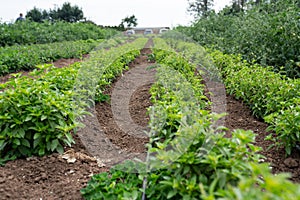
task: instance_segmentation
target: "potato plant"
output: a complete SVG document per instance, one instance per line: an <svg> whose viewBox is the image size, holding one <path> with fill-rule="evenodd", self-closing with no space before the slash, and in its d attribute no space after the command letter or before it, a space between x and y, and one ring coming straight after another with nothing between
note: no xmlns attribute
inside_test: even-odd
<svg viewBox="0 0 300 200"><path fill-rule="evenodd" d="M258 161L259 156L257 153L259 148L250 143L254 141L254 134L250 131L236 130L231 139L223 137L224 132L218 134L212 125L213 119L221 117L204 110L208 100L203 98L203 85L200 84L201 78L194 75L195 66L190 64L179 55L174 52L154 49L154 54L162 65L157 68L157 81L151 89L152 100L154 104L149 110L150 116L150 133L149 151L153 156L148 157L148 162L144 163L130 161L116 166L108 173L99 174L92 177L86 188L81 189L82 195L87 199L139 199L143 196L147 199L203 199L208 194L210 198L219 197L220 191L225 190L231 185L235 186L242 176L250 175L248 161Z"/></svg>
<svg viewBox="0 0 300 200"><path fill-rule="evenodd" d="M15 77L5 83L0 85L0 101L1 105L0 110L0 163L18 157L25 157L33 155L37 155L41 156L53 152L57 152L62 153L65 145L71 146L74 142L72 135L74 129L82 125L77 119L88 113L84 110L90 105L87 98L86 93L92 96L92 101L97 100L97 93L95 93L95 87L102 88L106 85L106 77L110 76L110 81L116 76L120 74L126 68L128 63L138 55L140 51L133 51L133 49L140 49L142 45L145 45L146 40L139 40L119 47L111 48L108 50L99 50L93 53L87 62L80 63L76 63L66 68L57 68L50 65L44 65L38 66L39 70L35 69L27 76L21 76L21 74L14 74ZM88 81L80 82L80 76L88 75ZM96 81L96 85L92 85L86 88L84 84L89 84L94 78ZM110 56L114 55L115 60L110 60ZM84 72L89 72L89 74L84 74Z"/></svg>
<svg viewBox="0 0 300 200"><path fill-rule="evenodd" d="M225 54L219 51L207 49L207 53L204 48L195 43L189 42L185 42L178 40L173 40L179 36L172 36L165 40L178 51L182 51L186 58L197 63L209 71L211 76L216 78L223 79L226 86L227 93L234 95L237 99L241 99L249 106L256 117L263 119L270 124L268 130L273 130L277 133L277 137L273 138L271 135L266 138L274 140L276 145L280 146L284 145L287 154L291 153L292 148L299 146L300 139L299 118L299 110L300 106L299 102L300 92L300 83L298 79L291 79L286 76L273 72L272 68L265 67L255 64L248 63L247 61L241 59L241 56L237 55L231 55Z"/></svg>
<svg viewBox="0 0 300 200"><path fill-rule="evenodd" d="M149 125L151 129L148 133L150 140L148 145L149 155L146 162L127 161L112 168L109 173L102 173L93 176L86 187L80 191L85 199L216 199L300 199L299 184L294 184L288 180L288 175L284 174L272 175L268 164L258 164L261 157L258 153L261 149L254 145L255 135L252 131L235 130L230 138L223 137L224 127L213 128L212 122L223 115L215 115L204 109L208 102L202 98L203 86L198 87L199 77L189 75L195 66L187 61L183 61L182 55L176 54L163 40L155 40L155 46L161 49L154 49L154 57L160 64L157 68L157 81L151 89L153 105L149 108L150 120ZM194 45L194 52L192 57L201 54L201 49L197 51ZM187 68L180 72L181 68Z"/></svg>
<svg viewBox="0 0 300 200"><path fill-rule="evenodd" d="M224 75L227 91L248 104L252 110L254 115L265 120L266 122L270 124L269 130L274 130L277 135L274 139L271 135L267 138L274 140L278 146L284 146L287 154L290 154L292 149L298 145L300 141L300 130L299 125L300 121L299 117L299 111L300 83L299 79L290 79L285 76L273 72L267 68L262 67L258 65L250 65L249 63L241 61L241 59L234 56L225 55L218 51L211 52L211 54L215 63L220 69Z"/></svg>
<svg viewBox="0 0 300 200"><path fill-rule="evenodd" d="M69 88L69 80L74 82L79 65L78 64L68 68L60 69L58 74L60 81L59 83L52 82L53 79L48 79L47 73L42 74L38 77L32 78L26 76L13 79L6 83L4 91L0 95L1 108L0 113L1 120L0 125L1 134L0 137L0 156L2 158L8 155L11 156L22 157L21 156L42 155L55 151L63 153L63 145L71 145L74 141L71 135L71 130L78 126L78 122L75 121L79 114L83 114L83 110L77 107L72 101L73 92Z"/></svg>
<svg viewBox="0 0 300 200"><path fill-rule="evenodd" d="M63 42L47 44L24 45L22 46L18 45L7 47L0 47L0 76L8 73L15 72L22 70L26 70L33 69L37 65L53 61L62 58L81 58L83 54L86 54L94 49L102 40L93 40L88 40L75 41L67 42Z"/></svg>
<svg viewBox="0 0 300 200"><path fill-rule="evenodd" d="M17 45L43 44L59 42L72 41L94 39L92 40L104 39L108 39L118 33L116 30L110 29L105 29L93 24L89 23L69 23L61 21L53 23L49 21L42 23L38 23L27 20L22 23L14 23L12 24L0 23L0 47L3 47Z"/></svg>

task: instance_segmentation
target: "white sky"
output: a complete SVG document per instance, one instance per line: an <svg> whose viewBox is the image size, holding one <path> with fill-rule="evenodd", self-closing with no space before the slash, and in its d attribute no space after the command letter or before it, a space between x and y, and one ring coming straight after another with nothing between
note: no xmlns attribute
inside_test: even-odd
<svg viewBox="0 0 300 200"><path fill-rule="evenodd" d="M70 2L72 6L76 5L83 10L84 16L88 19L100 25L119 25L123 19L127 16L135 15L138 23L138 27L161 26L166 26L173 27L179 25L187 25L191 22L192 18L187 12L188 0L0 0L1 7L0 8L0 22L13 22L18 16L20 12L26 15L26 12L36 7L40 9L45 9L48 11L55 8L55 6L61 7L64 2ZM218 10L229 4L230 0L214 0L215 9Z"/></svg>

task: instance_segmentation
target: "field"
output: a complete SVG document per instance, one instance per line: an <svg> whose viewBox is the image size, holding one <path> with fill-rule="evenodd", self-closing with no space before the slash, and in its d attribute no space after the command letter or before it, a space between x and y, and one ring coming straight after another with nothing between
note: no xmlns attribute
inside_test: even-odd
<svg viewBox="0 0 300 200"><path fill-rule="evenodd" d="M30 72L26 71L16 75L10 73L1 77L1 102L3 106L1 115L2 123L0 127L1 161L8 160L0 169L0 181L1 199L123 199L140 199L143 194L150 199L200 199L218 198L237 199L237 189L245 200L250 193L253 198L271 197L299 199L300 159L297 147L300 138L294 140L265 140L266 136L276 138L282 134L263 121L264 115L255 114L255 111L265 109L272 114L267 108L257 106L269 103L259 98L254 99L254 109L244 100L241 94L248 95L228 73L235 73L245 70L237 57L223 57L218 51L207 50L194 43L185 42L178 36L163 36L117 38L103 41L89 54L76 59L57 59ZM297 93L285 93L292 95L295 101L286 101L288 105L279 108L272 113L288 112L291 106L297 106ZM299 128L292 123L290 135L280 139L285 139L298 132ZM137 165L121 164L126 159L133 160L138 157ZM277 114L271 124L278 125L276 120L284 119L284 115ZM52 105L40 99L46 92ZM283 175L275 175L283 172L291 173L291 177L287 178ZM37 108L42 112L30 111L28 107ZM299 88L297 79L292 84ZM102 172L110 173L109 178ZM261 163L271 163L267 167ZM36 89L41 83L42 89ZM258 88L255 93L261 93ZM10 106L15 105L15 110Z"/></svg>

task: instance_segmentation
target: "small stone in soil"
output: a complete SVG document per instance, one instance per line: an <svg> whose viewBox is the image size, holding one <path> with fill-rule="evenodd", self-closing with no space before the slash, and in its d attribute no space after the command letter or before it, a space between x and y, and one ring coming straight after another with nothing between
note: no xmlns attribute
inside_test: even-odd
<svg viewBox="0 0 300 200"><path fill-rule="evenodd" d="M284 160L284 162L285 166L291 168L295 168L299 166L298 162L296 162L298 161L292 158L288 158Z"/></svg>

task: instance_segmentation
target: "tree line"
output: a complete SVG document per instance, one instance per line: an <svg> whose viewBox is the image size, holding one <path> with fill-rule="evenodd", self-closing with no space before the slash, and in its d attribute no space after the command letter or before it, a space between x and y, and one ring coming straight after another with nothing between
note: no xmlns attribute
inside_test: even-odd
<svg viewBox="0 0 300 200"><path fill-rule="evenodd" d="M64 21L72 23L76 22L81 21L92 23L96 25L93 21L89 20L87 20L81 8L80 9L77 5L73 6L68 2L65 2L62 6L61 8L57 7L53 9L47 10L43 10L35 7L27 12L25 17L29 20L32 21L36 22L41 23L45 21ZM116 26L103 26L101 27L107 28L111 28L116 29L122 31L126 29L127 28L129 28L137 26L137 19L134 14L130 16L127 16L123 19L122 19L120 24Z"/></svg>
<svg viewBox="0 0 300 200"><path fill-rule="evenodd" d="M190 2L188 9L191 15L195 15L195 19L192 25L188 27L177 27L177 29L183 32L191 37L200 44L204 46L220 50L225 53L230 54L241 54L244 59L251 63L256 63L265 66L272 66L275 71L286 75L290 77L300 78L300 0L233 0L231 4L227 6L217 13L212 9L213 0L195 0Z"/></svg>
<svg viewBox="0 0 300 200"><path fill-rule="evenodd" d="M222 11L223 14L227 14L227 15L240 13L241 12L245 12L251 8L259 6L266 7L266 5L270 5L274 7L279 7L282 2L281 0L232 0L230 5L227 5ZM188 9L187 9L189 13L195 17L195 19L203 18L208 17L210 13L215 12L213 8L214 4L214 0L188 0L189 4ZM294 4L300 7L300 0L293 0Z"/></svg>
<svg viewBox="0 0 300 200"><path fill-rule="evenodd" d="M80 9L77 5L73 6L68 2L67 2L63 4L61 8L57 7L58 8L50 9L49 11L40 9L35 7L31 10L29 10L26 14L26 18L30 20L35 22L52 21L60 21L73 22L77 22L81 20L85 20L84 14L81 8Z"/></svg>

